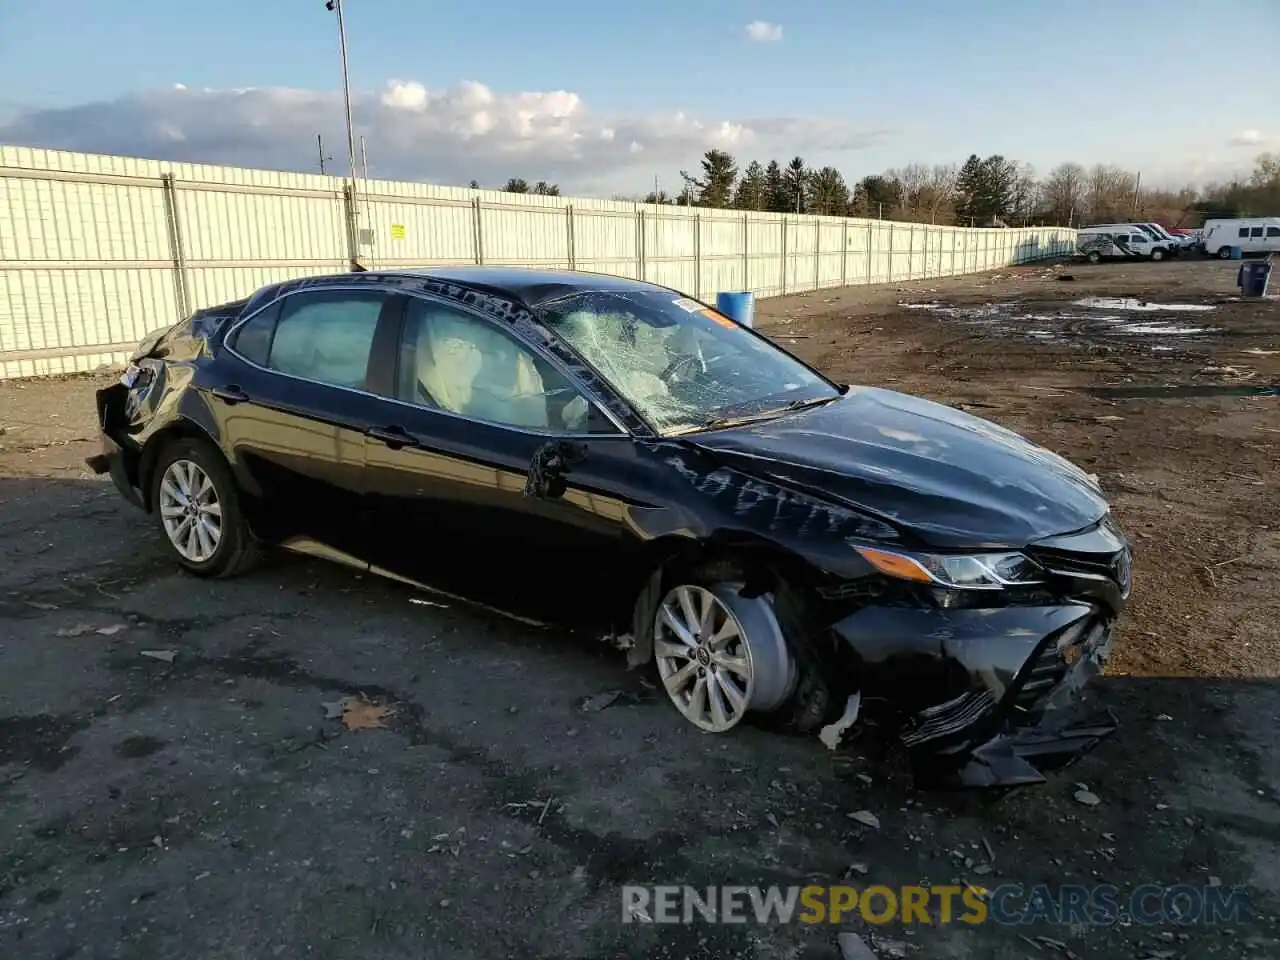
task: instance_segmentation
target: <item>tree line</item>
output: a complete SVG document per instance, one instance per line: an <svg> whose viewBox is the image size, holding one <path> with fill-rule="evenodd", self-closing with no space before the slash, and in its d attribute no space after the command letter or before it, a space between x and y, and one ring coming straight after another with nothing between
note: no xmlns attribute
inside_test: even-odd
<svg viewBox="0 0 1280 960"><path fill-rule="evenodd" d="M646 195L614 199L736 210L865 217L968 226L1080 225L1099 222L1154 221L1173 227L1198 227L1207 217L1280 216L1280 154L1260 154L1251 175L1197 189L1189 187L1179 190L1142 188L1140 173L1101 163L1090 167L1067 161L1038 178L1032 166L996 154L984 158L974 154L960 165L911 165L864 177L850 186L840 171L831 165L812 170L799 155L787 163L750 161L740 170L737 159L723 150L710 150L703 156L698 177L681 170L682 189L674 195L657 189ZM560 196L559 185L513 178L503 188L506 192Z"/></svg>

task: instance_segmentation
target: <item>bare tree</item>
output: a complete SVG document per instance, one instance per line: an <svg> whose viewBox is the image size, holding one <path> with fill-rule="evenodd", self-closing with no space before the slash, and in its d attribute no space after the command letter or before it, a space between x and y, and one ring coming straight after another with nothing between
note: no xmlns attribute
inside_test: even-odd
<svg viewBox="0 0 1280 960"><path fill-rule="evenodd" d="M1086 171L1080 164L1068 162L1061 164L1052 170L1043 185L1042 197L1045 213L1058 223L1073 225L1081 220L1086 208Z"/></svg>
<svg viewBox="0 0 1280 960"><path fill-rule="evenodd" d="M920 190L921 202L921 209L928 213L931 223L936 223L939 216L947 206L954 203L958 170L955 165L935 165L928 170Z"/></svg>

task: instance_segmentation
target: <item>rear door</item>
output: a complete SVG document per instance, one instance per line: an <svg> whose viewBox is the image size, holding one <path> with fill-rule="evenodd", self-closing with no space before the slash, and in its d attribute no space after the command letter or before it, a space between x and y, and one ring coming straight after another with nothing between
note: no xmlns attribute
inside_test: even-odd
<svg viewBox="0 0 1280 960"><path fill-rule="evenodd" d="M451 303L414 296L408 300L396 368L382 417L366 441L365 551L374 565L400 577L537 619L596 624L607 612L614 588L624 588L636 566L642 545L627 522L629 504L636 503L628 481L638 472L635 442L546 355L517 337L505 326ZM542 449L565 443L577 452L563 496L547 498L525 495L531 464Z"/></svg>
<svg viewBox="0 0 1280 960"><path fill-rule="evenodd" d="M218 362L209 366L200 386L216 416L225 449L251 502L247 505L254 530L272 541L313 540L342 553L357 554L360 546L359 519L366 431L378 421L382 400L374 393L379 375L376 345L396 335L405 298L365 286L360 289L329 287L296 292L274 302L230 330Z"/></svg>

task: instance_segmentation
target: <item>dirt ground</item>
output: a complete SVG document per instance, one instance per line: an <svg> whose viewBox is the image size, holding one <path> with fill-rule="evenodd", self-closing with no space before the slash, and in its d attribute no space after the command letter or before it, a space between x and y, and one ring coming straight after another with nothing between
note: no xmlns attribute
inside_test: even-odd
<svg viewBox="0 0 1280 960"><path fill-rule="evenodd" d="M0 384L0 956L30 958L547 958L838 958L832 926L622 923L621 884L877 884L1115 884L1123 898L1142 885L1247 887L1251 914L1239 923L1062 923L904 926L847 922L884 958L1256 958L1280 956L1280 590L1280 397L1259 392L1280 379L1280 302L1236 302L1233 264L1180 263L1019 268L973 277L817 293L762 302L760 328L841 380L883 385L954 404L1015 429L1097 472L1136 548L1135 597L1100 695L1123 723L1118 736L1045 785L1001 796L917 794L897 768L753 728L714 738L694 732L611 648L455 604L431 605L407 588L287 555L238 580L210 584L179 574L163 555L156 531L82 462L96 448L92 394L105 377ZM356 695L395 706L383 729L347 730L323 705ZM1134 298L1142 302L1076 304L1089 297ZM861 809L876 814L878 828L848 818ZM1115 396L1156 386L1173 396ZM1100 803L1076 799L1084 783Z"/></svg>

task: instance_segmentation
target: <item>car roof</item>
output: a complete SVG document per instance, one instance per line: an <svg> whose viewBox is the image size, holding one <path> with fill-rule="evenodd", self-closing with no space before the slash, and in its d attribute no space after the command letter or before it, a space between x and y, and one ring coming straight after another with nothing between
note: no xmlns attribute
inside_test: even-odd
<svg viewBox="0 0 1280 960"><path fill-rule="evenodd" d="M245 301L242 316L251 313L280 296L304 289L320 289L329 285L341 285L355 278L386 278L390 280L428 280L441 281L511 300L528 309L578 293L593 292L684 294L656 284L607 274L571 270L479 265L458 265L424 268L380 270L311 275L272 283L261 288Z"/></svg>
<svg viewBox="0 0 1280 960"><path fill-rule="evenodd" d="M530 307L582 292L665 292L668 288L642 281L612 275L569 270L480 265L457 265L408 270L402 269L368 271L366 275L377 275L442 280L479 290L503 295Z"/></svg>

